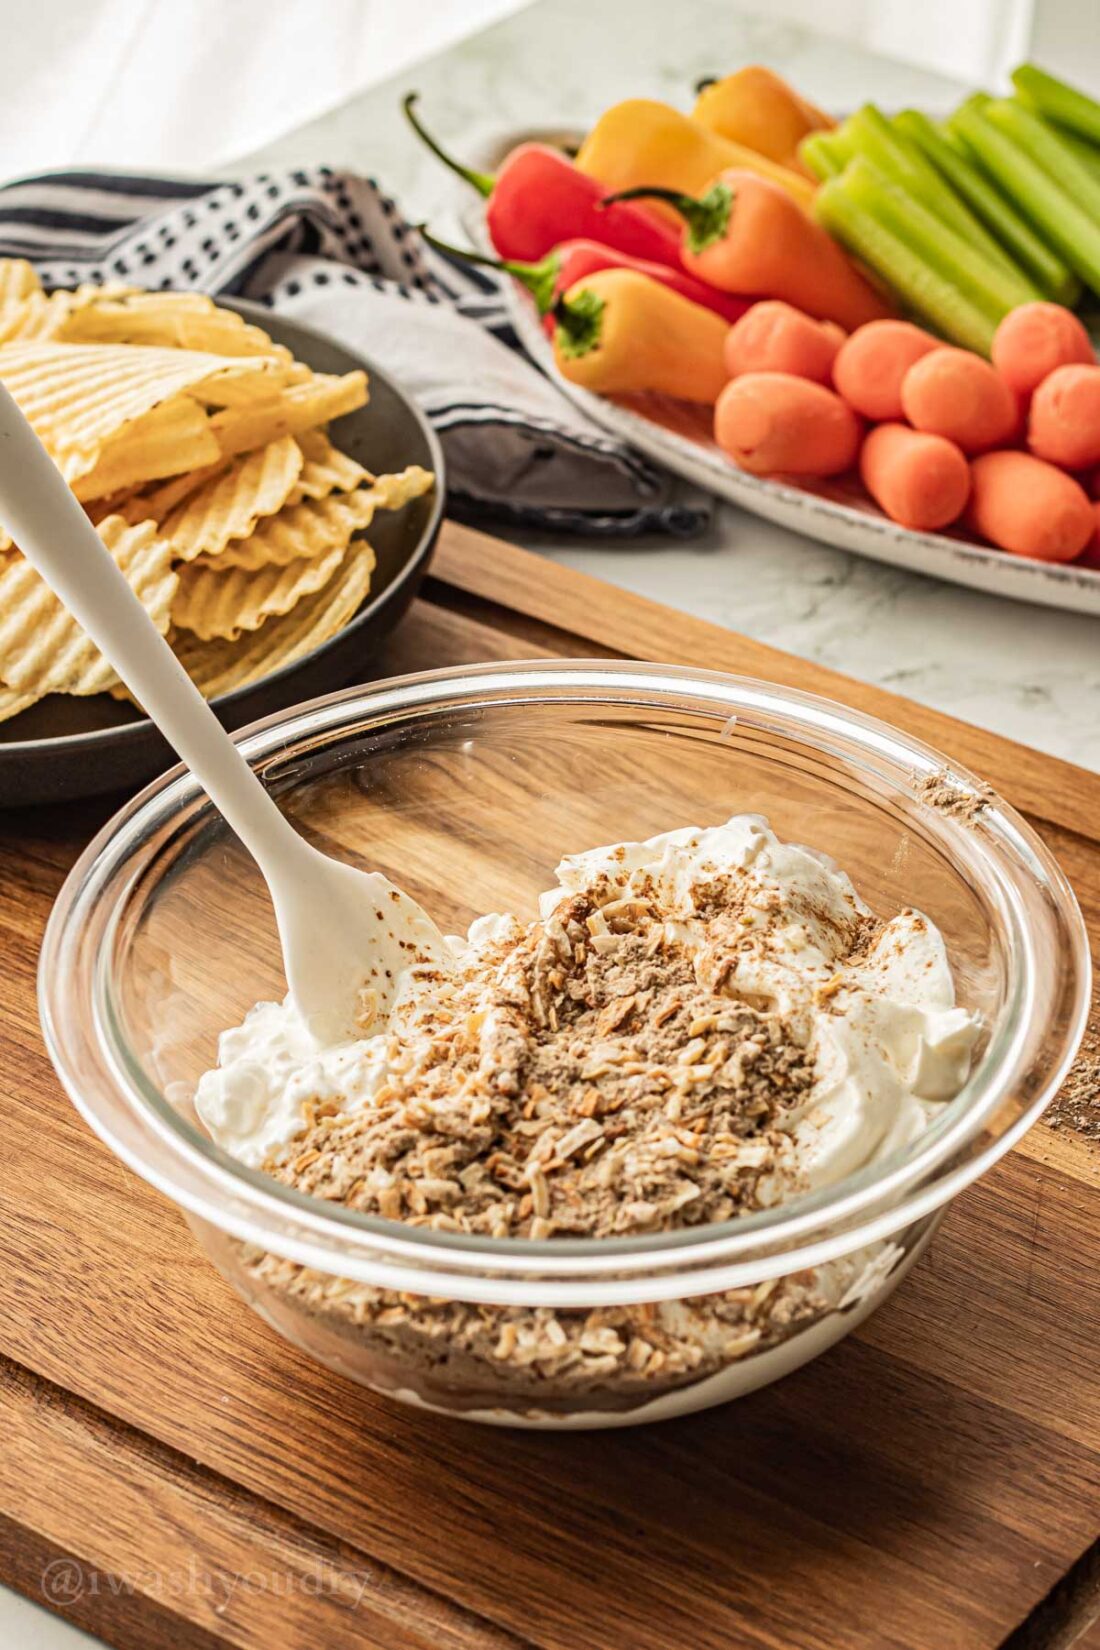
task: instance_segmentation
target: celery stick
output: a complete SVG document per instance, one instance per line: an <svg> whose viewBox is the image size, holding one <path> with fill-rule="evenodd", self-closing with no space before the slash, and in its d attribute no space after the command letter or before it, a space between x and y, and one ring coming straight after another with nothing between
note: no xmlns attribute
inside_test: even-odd
<svg viewBox="0 0 1100 1650"><path fill-rule="evenodd" d="M1075 275L1035 232L1028 223L975 165L950 142L927 116L916 110L906 110L894 117L894 125L918 146L1035 283L1038 295L1072 306L1080 294L1080 285Z"/></svg>
<svg viewBox="0 0 1100 1650"><path fill-rule="evenodd" d="M845 122L858 151L882 171L900 183L948 226L980 246L987 257L1018 277L1021 289L1020 301L1038 296L1038 292L996 240L989 234L952 187L927 159L920 148L901 132L872 104L866 104Z"/></svg>
<svg viewBox="0 0 1100 1650"><path fill-rule="evenodd" d="M911 247L921 261L945 278L969 300L998 319L1021 302L1018 280L987 260L981 250L946 225L901 186L865 161L856 161L847 170L843 177L850 196Z"/></svg>
<svg viewBox="0 0 1100 1650"><path fill-rule="evenodd" d="M872 104L866 104L846 120L845 129L850 131L857 153L863 156L881 172L895 179L916 196L923 189L922 197L928 206L938 205L945 220L960 228L970 228L969 214L964 214L952 191L913 145L893 128L884 115Z"/></svg>
<svg viewBox="0 0 1100 1650"><path fill-rule="evenodd" d="M971 301L951 281L920 258L904 238L852 195L851 174L866 163L857 161L840 177L826 181L815 193L815 215L831 234L879 275L915 313L948 340L988 356L999 315Z"/></svg>
<svg viewBox="0 0 1100 1650"><path fill-rule="evenodd" d="M1075 157L1100 181L1100 147L1070 131L1068 128L1058 127L1058 134L1061 140Z"/></svg>
<svg viewBox="0 0 1100 1650"><path fill-rule="evenodd" d="M988 118L988 100L983 108L968 100L948 118L951 130L963 138L998 186L1093 291L1100 294L1100 226L1090 210L1056 182L1031 155Z"/></svg>
<svg viewBox="0 0 1100 1650"><path fill-rule="evenodd" d="M800 159L820 180L840 174L855 150L845 141L842 127L834 130L814 132L801 141L798 152Z"/></svg>
<svg viewBox="0 0 1100 1650"><path fill-rule="evenodd" d="M840 174L843 169L843 165L822 140L821 134L813 133L801 141L798 150L798 156L806 167L821 181Z"/></svg>
<svg viewBox="0 0 1100 1650"><path fill-rule="evenodd" d="M983 110L983 116L1032 157L1059 186L1071 196L1100 223L1100 184L1089 168L1081 163L1053 126L1015 99L992 100Z"/></svg>
<svg viewBox="0 0 1100 1650"><path fill-rule="evenodd" d="M947 122L941 120L933 123L938 134L953 150L964 158L974 163L973 153L962 138L958 134L951 130Z"/></svg>
<svg viewBox="0 0 1100 1650"><path fill-rule="evenodd" d="M1100 104L1092 98L1034 65L1024 63L1012 73L1012 80L1017 91L1026 102L1044 116L1096 143L1100 143Z"/></svg>

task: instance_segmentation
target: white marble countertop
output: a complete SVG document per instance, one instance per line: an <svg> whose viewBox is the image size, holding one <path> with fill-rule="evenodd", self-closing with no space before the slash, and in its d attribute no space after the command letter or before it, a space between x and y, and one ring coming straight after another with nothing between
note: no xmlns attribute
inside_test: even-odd
<svg viewBox="0 0 1100 1650"><path fill-rule="evenodd" d="M509 534L569 564L847 673L883 685L1083 765L1100 768L1100 620L1015 603L892 569L817 544L723 504L708 535L689 544L664 541L613 545ZM872 97L890 107L913 103L934 111L956 102L961 88L937 76L793 28L743 16L715 0L678 0L672 27L667 6L649 0L544 0L386 82L248 157L241 165L324 161L374 172L401 199L409 214L446 220L463 190L410 136L399 113L400 94L414 86L422 92L425 118L455 152L473 159L505 131L584 126L607 104L625 95L659 95L683 105L698 77L739 61L766 61L787 74L811 99L840 110Z"/></svg>

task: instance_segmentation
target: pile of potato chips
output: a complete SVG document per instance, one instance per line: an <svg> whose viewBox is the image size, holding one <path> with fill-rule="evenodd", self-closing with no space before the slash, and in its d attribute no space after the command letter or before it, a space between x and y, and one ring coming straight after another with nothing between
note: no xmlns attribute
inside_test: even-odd
<svg viewBox="0 0 1100 1650"><path fill-rule="evenodd" d="M433 474L415 465L396 475L375 476L330 444L325 426L367 401L366 375L359 370L340 377L314 373L261 330L202 295L107 286L44 293L29 263L0 259L0 378L29 419L143 605L207 697L247 685L309 653L350 621L369 591L375 556L362 534L378 510L396 510L433 486ZM0 530L0 721L16 714L48 693L126 695L119 680L11 541Z"/></svg>

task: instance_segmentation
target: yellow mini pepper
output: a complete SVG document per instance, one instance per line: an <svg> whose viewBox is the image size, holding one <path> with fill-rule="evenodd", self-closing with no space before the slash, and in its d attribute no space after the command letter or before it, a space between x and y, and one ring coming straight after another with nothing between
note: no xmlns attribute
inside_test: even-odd
<svg viewBox="0 0 1100 1650"><path fill-rule="evenodd" d="M805 211L811 211L815 186L806 177L712 131L669 105L651 99L630 99L614 105L601 116L583 142L574 162L580 171L598 180L611 193L642 186L671 189L688 194L701 194L717 174L732 167L752 171L784 187Z"/></svg>
<svg viewBox="0 0 1100 1650"><path fill-rule="evenodd" d="M600 270L574 284L554 305L554 353L559 372L571 382L604 395L652 392L709 405L714 403L728 378L723 355L729 323L722 317L639 272L622 268Z"/></svg>
<svg viewBox="0 0 1100 1650"><path fill-rule="evenodd" d="M832 124L821 112L805 102L780 76L764 66L750 65L731 74L700 86L692 118L722 137L748 147L786 167L810 175L798 157L798 146L809 133Z"/></svg>

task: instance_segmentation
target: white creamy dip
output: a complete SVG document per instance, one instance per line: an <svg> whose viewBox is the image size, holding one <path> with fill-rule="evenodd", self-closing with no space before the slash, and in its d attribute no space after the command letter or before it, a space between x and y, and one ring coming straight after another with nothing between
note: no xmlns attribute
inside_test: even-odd
<svg viewBox="0 0 1100 1650"><path fill-rule="evenodd" d="M868 912L845 874L824 854L778 840L763 817L739 814L717 828L675 830L644 842L617 844L564 858L557 870L558 886L540 897L540 915L549 917L559 902L607 878L627 892L643 878L654 891L669 934L706 966L695 897L718 877L736 879L741 921L754 943L737 952L721 988L724 994L783 1013L815 1059L813 1086L780 1123L790 1142L779 1169L762 1191L763 1201L778 1202L798 1191L830 1185L912 1141L965 1082L978 1029L977 1019L955 1003L954 982L940 933L926 917L907 909L882 926L871 943L852 949L853 930ZM376 1036L319 1047L290 1002L257 1004L239 1027L221 1034L217 1068L200 1079L196 1108L215 1141L244 1163L257 1167L302 1129L304 1103L330 1102L349 1113L368 1107L387 1077L392 1039L416 1039L418 1017L428 999L447 992L447 977L412 967L403 980L387 1028ZM448 941L467 976L485 949L523 931L514 917L488 916L473 923L466 938Z"/></svg>

